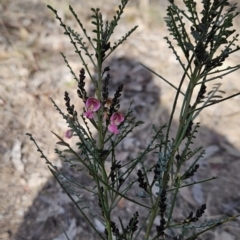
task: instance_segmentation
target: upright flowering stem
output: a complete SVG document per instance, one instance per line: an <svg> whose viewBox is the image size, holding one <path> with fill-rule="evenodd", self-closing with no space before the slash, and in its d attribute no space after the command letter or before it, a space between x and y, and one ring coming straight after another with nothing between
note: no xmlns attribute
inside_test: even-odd
<svg viewBox="0 0 240 240"><path fill-rule="evenodd" d="M102 67L101 48L101 41L100 30L99 25L100 25L99 21L99 17L96 18L97 22L97 62L98 60L97 68L97 85L96 92L98 100L101 102L102 98L101 94L102 88L102 80L101 73ZM103 121L103 108L99 108L101 109L98 111L98 131L99 141L99 148L102 150L104 144L103 135L103 130L102 125ZM98 11L97 14L99 14Z"/></svg>
<svg viewBox="0 0 240 240"><path fill-rule="evenodd" d="M98 60L97 69L97 83L96 94L98 99L102 104L102 74L101 76L102 70L102 59L103 61L101 54L101 44L100 23L100 18L98 10L96 10L98 15L96 19L97 23L97 62ZM104 206L103 207L105 221L108 234L108 240L112 240L111 220L110 216L111 212L109 210L108 194L108 190L107 186L104 185L104 190L102 194L100 194L99 195ZM104 146L103 124L103 106L99 108L98 115L98 126L99 146L99 151L103 150ZM105 169L104 164L104 160L101 164L101 172L104 182L108 182L108 178ZM98 192L100 193L101 191L101 187L99 182L97 183L98 187ZM102 195L103 194L103 197L101 197Z"/></svg>

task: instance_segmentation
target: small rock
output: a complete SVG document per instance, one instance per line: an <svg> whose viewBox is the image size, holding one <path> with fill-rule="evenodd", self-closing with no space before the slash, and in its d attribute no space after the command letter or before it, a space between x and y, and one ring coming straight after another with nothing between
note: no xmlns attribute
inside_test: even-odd
<svg viewBox="0 0 240 240"><path fill-rule="evenodd" d="M11 154L11 159L14 166L16 170L20 172L21 173L25 172L24 171L24 165L21 159L21 142L18 140L16 140L12 149Z"/></svg>

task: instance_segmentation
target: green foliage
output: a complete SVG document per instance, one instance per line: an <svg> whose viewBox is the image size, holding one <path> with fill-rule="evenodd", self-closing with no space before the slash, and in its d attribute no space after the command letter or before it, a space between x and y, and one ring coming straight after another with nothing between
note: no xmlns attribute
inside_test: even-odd
<svg viewBox="0 0 240 240"><path fill-rule="evenodd" d="M168 37L164 37L172 51L184 71L177 87L161 76L150 69L149 70L176 89L176 93L170 117L168 123L161 126L153 126L153 135L151 140L144 150L137 156L123 163L116 159L116 147L125 137L142 123L132 118L131 103L128 111L124 115L119 112L121 95L123 88L121 84L115 91L114 97L109 99L108 83L110 76L110 67L103 68L103 62L135 31L137 27L132 28L116 43L111 46L111 38L129 0L122 0L113 20L104 22L100 10L92 8L91 22L94 28L93 33L94 37L88 33L72 7L68 7L80 26L84 36L63 23L56 10L49 6L59 21L80 59L83 65L78 78L72 69L64 53L62 56L73 77L78 83L77 93L85 105L85 112L79 114L75 109L67 92L65 92L67 115L52 101L56 109L67 123L69 128L69 134L80 139L76 144L79 151L75 151L67 142L54 132L61 149L56 148L55 152L64 162L68 163L70 169L75 169L82 174L88 174L95 186L86 186L65 174L51 163L38 146L32 135L28 134L41 154L41 158L45 159L51 172L87 222L101 239L117 240L138 239L141 235L146 240L150 239L193 240L203 233L213 228L238 217L236 216L198 223L207 207L205 203L180 221L176 221L173 216L180 188L217 179L213 177L196 182L190 178L199 170L198 161L203 157L204 151L203 147L191 148L201 123L195 123L195 119L203 109L236 96L240 93L223 98L224 91L220 90L221 84L217 83L207 94L208 82L219 79L239 69L240 65L226 67L222 64L232 54L240 49L236 44L239 34L234 35L233 20L239 13L235 11L236 5L231 6L227 0L202 0L202 11L198 14L196 1L190 0L183 1L187 10L182 10L171 0L167 10L166 23L170 34L177 45L175 46ZM117 223L113 221L112 212L122 198L134 203L141 211L133 213L129 218L129 223L125 225L120 217ZM176 108L176 103L182 101L178 128L175 137L170 139L169 134ZM86 192L93 194L98 200L99 212L91 212L91 207L80 194ZM85 70L94 84L96 98L89 97L84 87ZM105 225L105 233L99 232L91 221L93 216L98 218ZM87 65L85 57L89 58L94 67L97 74L96 80ZM148 153L155 153L155 164L149 165L145 160ZM128 194L136 183L142 190L134 196ZM89 123L97 130L97 136L93 136ZM106 161L111 162L111 170L107 173L106 166ZM188 86L186 91L182 89L184 81L188 81ZM198 92L196 99L192 98L194 90ZM160 220L156 227L154 222L159 215ZM150 179L149 172L154 172L154 178ZM179 50L183 53L184 59L180 58ZM145 209L146 216L140 216Z"/></svg>

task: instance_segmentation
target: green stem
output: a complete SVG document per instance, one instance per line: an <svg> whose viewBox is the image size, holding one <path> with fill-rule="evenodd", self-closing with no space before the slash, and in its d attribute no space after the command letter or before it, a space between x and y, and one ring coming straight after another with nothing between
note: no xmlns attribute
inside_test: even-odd
<svg viewBox="0 0 240 240"><path fill-rule="evenodd" d="M102 67L101 48L101 40L99 24L100 25L99 19L98 12L96 13L97 17L96 16L97 24L97 56L98 61L97 68L97 84L96 93L97 97L101 104L102 97L101 95L102 89L102 80L101 73ZM103 136L103 127L102 123L103 113L103 108L101 107L98 112L98 127L99 145L99 150L102 150L103 148L104 143Z"/></svg>
<svg viewBox="0 0 240 240"><path fill-rule="evenodd" d="M220 223L214 224L215 225L208 227L210 228L206 228L206 229L201 231L186 239L187 240L192 240L196 239L196 237L204 233L205 232L206 232L222 224L227 222L232 221L239 217L240 215L236 215L232 217L229 217L229 218L225 220Z"/></svg>
<svg viewBox="0 0 240 240"><path fill-rule="evenodd" d="M176 107L178 99L182 85L184 81L186 75L187 69L186 69L181 80L176 94L170 117L168 126L166 135L165 148L165 153L164 153L166 156L166 152L168 147L168 141L170 129L172 123L173 117ZM165 185L170 169L170 168L172 165L173 158L175 154L175 153L176 150L177 152L178 147L175 147L175 150L173 151L171 159L168 161L167 170L168 171L165 171L163 178L163 186ZM181 118L180 120L180 127L181 125ZM186 98L186 94L185 96L184 100ZM176 139L177 141L177 138Z"/></svg>
<svg viewBox="0 0 240 240"><path fill-rule="evenodd" d="M146 233L144 239L144 240L148 240L150 235L153 224L158 212L158 204L160 197L158 196L155 202L155 205L152 207L150 215L148 224Z"/></svg>
<svg viewBox="0 0 240 240"><path fill-rule="evenodd" d="M173 211L177 197L178 191L179 191L180 183L181 182L180 175L177 180L177 185L175 189L175 192L173 200L171 204L170 213L169 211L168 219L167 223L166 228L168 228L170 220L171 220Z"/></svg>

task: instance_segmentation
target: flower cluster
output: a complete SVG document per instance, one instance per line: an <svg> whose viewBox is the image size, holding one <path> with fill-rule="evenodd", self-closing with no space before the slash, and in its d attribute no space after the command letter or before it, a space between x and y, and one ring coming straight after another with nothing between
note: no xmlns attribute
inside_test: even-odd
<svg viewBox="0 0 240 240"><path fill-rule="evenodd" d="M145 180L144 182L144 175L140 169L139 169L137 173L138 177L137 181L139 182L139 187L145 189L143 190L147 191L148 184Z"/></svg>
<svg viewBox="0 0 240 240"><path fill-rule="evenodd" d="M94 118L93 117L94 112L98 111L101 105L99 101L95 98L89 97L86 102L85 107L87 111L84 114L84 116L90 119ZM117 126L121 124L124 120L124 118L123 114L119 112L114 112L110 118L110 122L108 126L108 130L113 133L116 134L120 133L119 132L119 130Z"/></svg>
<svg viewBox="0 0 240 240"><path fill-rule="evenodd" d="M102 87L101 91L102 96L101 100L93 97L88 97L85 88L85 70L82 68L80 71L77 94L83 101L85 105L85 110L83 114L86 118L90 119L90 120L94 118L94 114L101 108L102 110L103 116L102 116L105 121L107 129L114 134L119 134L119 125L124 121L124 117L122 113L118 111L120 107L120 101L121 93L123 89L123 84L119 85L113 97L114 98L109 98L109 93L108 88L110 77L109 73L110 69L108 66L104 68L103 73L106 76L102 80ZM65 92L65 97L66 105L68 113L74 117L76 117L77 113L74 109L74 105L70 105L70 99L67 92ZM73 130L68 130L65 134L65 138L71 138L73 135Z"/></svg>
<svg viewBox="0 0 240 240"><path fill-rule="evenodd" d="M98 111L100 109L101 105L100 101L97 99L92 97L88 97L86 101L85 106L86 111L83 114L85 117L89 119L93 119L94 115L94 113ZM119 134L119 131L118 126L124 121L124 117L122 113L120 112L114 112L109 119L108 124L108 129L111 133L115 134ZM66 134L65 132L65 137L70 138L73 136L73 131L71 130L67 130ZM108 117L108 115L105 116Z"/></svg>
<svg viewBox="0 0 240 240"><path fill-rule="evenodd" d="M203 204L197 211L195 215L196 216L193 216L193 212L190 212L189 216L183 221L183 224L193 222L197 222L199 219L204 213L206 209L206 204Z"/></svg>
<svg viewBox="0 0 240 240"><path fill-rule="evenodd" d="M156 228L158 235L158 236L162 236L164 233L164 232L166 221L164 217L164 212L165 212L167 208L166 199L167 201L166 193L166 189L163 189L160 196L160 200L158 204L159 208L159 213L161 217L160 221L160 225L157 225Z"/></svg>
<svg viewBox="0 0 240 240"><path fill-rule="evenodd" d="M131 232L131 233L135 232L138 228L138 223L139 223L138 219L139 215L138 212L135 212L133 216L130 220L126 230L127 232Z"/></svg>

